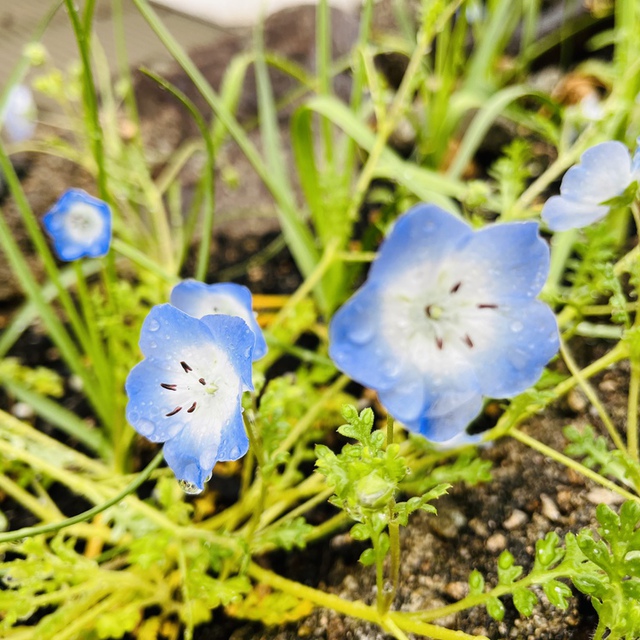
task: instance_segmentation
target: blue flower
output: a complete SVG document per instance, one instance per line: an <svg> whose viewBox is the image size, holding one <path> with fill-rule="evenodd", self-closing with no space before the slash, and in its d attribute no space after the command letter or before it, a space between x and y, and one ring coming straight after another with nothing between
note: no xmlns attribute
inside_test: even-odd
<svg viewBox="0 0 640 640"><path fill-rule="evenodd" d="M500 224L474 231L462 221L434 205L421 204L400 217L382 245L364 286L336 313L330 325L330 355L341 370L360 383L376 390L387 410L409 428L438 443L460 438L468 424L481 410L483 397L512 397L536 383L546 362L558 351L558 332L554 315L546 305L535 299L546 279L549 266L549 249L538 234L538 224L531 222Z"/></svg>
<svg viewBox="0 0 640 640"><path fill-rule="evenodd" d="M253 351L253 359L257 360L263 357L267 351L267 346L262 332L257 322L256 317L252 309L252 298L250 290L246 287L235 283L219 283L210 285L191 279L187 279L175 286L171 292L170 301L177 308L194 317L199 318L211 314L224 314L238 317L244 320L255 335L255 343Z"/></svg>
<svg viewBox="0 0 640 640"><path fill-rule="evenodd" d="M68 189L43 218L43 223L46 230L53 240L54 248L59 258L64 261L73 261L83 257L100 257L106 255L109 250L111 239L111 212L107 204L79 189Z"/></svg>
<svg viewBox="0 0 640 640"><path fill-rule="evenodd" d="M251 356L255 337L242 319L225 315L210 315L197 320L169 304L153 307L142 326L140 344L145 359L133 368L126 381L125 388L129 398L126 413L128 420L137 432L154 442L164 442L164 457L187 493L200 493L217 461L237 460L247 452L248 444L242 417L241 397L243 392L253 389L251 377Z"/></svg>
<svg viewBox="0 0 640 640"><path fill-rule="evenodd" d="M8 97L2 117L2 126L8 138L13 142L21 142L32 138L35 132L36 126L35 121L36 113L36 109L32 94L29 88L24 85L17 85L12 88Z"/></svg>
<svg viewBox="0 0 640 640"><path fill-rule="evenodd" d="M632 182L640 179L640 150L636 151L633 160L625 145L616 141L609 141L597 145L585 151L581 157L581 163L570 168L563 177L560 189L561 196L553 196L545 204L541 214L551 231L561 231L588 226L607 215L611 206L603 203L624 193Z"/></svg>

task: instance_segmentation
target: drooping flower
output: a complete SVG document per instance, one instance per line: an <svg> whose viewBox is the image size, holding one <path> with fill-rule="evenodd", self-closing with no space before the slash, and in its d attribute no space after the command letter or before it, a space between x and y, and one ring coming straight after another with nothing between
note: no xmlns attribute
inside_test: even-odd
<svg viewBox="0 0 640 640"><path fill-rule="evenodd" d="M210 314L225 314L242 318L255 335L255 343L253 351L253 359L257 360L263 357L267 351L266 341L252 309L252 296L250 290L245 286L233 283L225 283L207 284L191 279L187 279L175 286L172 291L170 297L171 304L197 319Z"/></svg>
<svg viewBox="0 0 640 640"><path fill-rule="evenodd" d="M125 388L129 398L126 412L128 420L137 432L154 442L164 442L164 457L187 493L201 492L217 461L237 460L247 452L248 444L242 417L241 397L244 391L252 390L251 367L254 335L242 319L225 315L210 315L198 320L169 304L153 307L142 326L140 344L145 359L132 369L126 381Z"/></svg>
<svg viewBox="0 0 640 640"><path fill-rule="evenodd" d="M43 225L53 241L54 248L59 258L64 261L73 261L83 257L101 257L108 253L111 240L111 212L109 206L103 201L91 196L81 189L68 189L49 211L43 216Z"/></svg>
<svg viewBox="0 0 640 640"><path fill-rule="evenodd" d="M32 138L35 132L36 126L35 120L36 116L36 108L32 93L28 87L24 85L16 85L11 90L9 95L1 118L2 128L11 142L21 142Z"/></svg>
<svg viewBox="0 0 640 640"><path fill-rule="evenodd" d="M481 409L484 396L500 398L514 396L537 382L545 365L558 349L558 330L553 312L535 298L545 282L549 266L549 249L539 235L536 222L497 224L475 232L464 222L433 205L422 204L401 216L381 246L364 286L335 314L330 326L330 355L340 369L353 379L377 391L383 405L409 428L438 443L460 436Z"/></svg>
<svg viewBox="0 0 640 640"><path fill-rule="evenodd" d="M551 230L560 231L588 226L606 216L610 208L605 202L623 194L632 182L640 180L640 150L637 150L633 159L626 146L617 141L610 141L596 145L583 153L580 164L572 166L564 175L560 189L560 195L551 197L545 204L541 215Z"/></svg>

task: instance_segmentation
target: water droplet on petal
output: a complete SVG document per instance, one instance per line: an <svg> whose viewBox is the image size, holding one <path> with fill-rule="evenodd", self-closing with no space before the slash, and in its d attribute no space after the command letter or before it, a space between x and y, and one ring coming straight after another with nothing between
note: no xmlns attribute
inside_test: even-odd
<svg viewBox="0 0 640 640"><path fill-rule="evenodd" d="M524 351L520 349L515 349L510 351L508 355L508 359L515 368L519 370L524 369L528 364L530 360L528 354Z"/></svg>
<svg viewBox="0 0 640 640"><path fill-rule="evenodd" d="M524 327L523 323L519 321L514 321L510 326L511 331L515 333L521 332Z"/></svg>
<svg viewBox="0 0 640 640"><path fill-rule="evenodd" d="M149 331L153 332L157 331L160 327L160 325L158 321L154 319L153 319L148 322L147 327Z"/></svg>
<svg viewBox="0 0 640 640"><path fill-rule="evenodd" d="M240 455L240 452L238 447L233 447L230 452L230 458L233 460L237 460Z"/></svg>
<svg viewBox="0 0 640 640"><path fill-rule="evenodd" d="M157 343L155 341L151 341L149 344L149 348L154 349L158 348L157 347Z"/></svg>
<svg viewBox="0 0 640 640"><path fill-rule="evenodd" d="M136 424L135 427L138 432L145 437L150 435L155 429L155 425L151 421L144 419L139 419Z"/></svg>
<svg viewBox="0 0 640 640"><path fill-rule="evenodd" d="M195 484L189 481L183 479L179 479L178 484L183 491L187 494L192 495L196 495L202 493L202 490L198 488Z"/></svg>

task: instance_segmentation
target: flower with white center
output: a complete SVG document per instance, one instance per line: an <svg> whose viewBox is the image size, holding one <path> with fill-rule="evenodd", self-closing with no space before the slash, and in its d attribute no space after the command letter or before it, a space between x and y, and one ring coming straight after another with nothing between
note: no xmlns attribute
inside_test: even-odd
<svg viewBox="0 0 640 640"><path fill-rule="evenodd" d="M164 442L163 456L187 493L200 493L216 462L235 460L247 453L248 443L242 417L241 397L244 391L252 390L251 367L254 335L241 318L224 315L210 315L198 320L167 303L153 307L142 326L140 344L145 359L131 370L125 384L129 400L126 411L127 419L137 432L154 442Z"/></svg>
<svg viewBox="0 0 640 640"><path fill-rule="evenodd" d="M263 357L267 351L266 341L256 319L256 315L252 309L252 296L250 290L245 286L233 283L218 283L209 285L192 279L187 279L175 286L170 294L170 301L175 307L196 318L201 318L206 315L215 314L224 314L238 317L244 320L255 335L255 343L253 351L253 357L254 361Z"/></svg>
<svg viewBox="0 0 640 640"><path fill-rule="evenodd" d="M36 126L35 122L36 114L36 108L31 91L26 85L16 85L11 90L9 95L1 118L2 128L11 142L21 142L32 138L35 132Z"/></svg>
<svg viewBox="0 0 640 640"><path fill-rule="evenodd" d="M111 212L109 206L101 200L93 197L80 189L68 189L43 218L43 225L53 241L54 248L59 258L64 261L73 261L83 257L100 257L106 255L109 250L111 239Z"/></svg>
<svg viewBox="0 0 640 640"><path fill-rule="evenodd" d="M535 299L546 279L549 266L549 249L539 235L536 222L497 224L475 232L463 221L433 205L422 204L401 216L381 246L364 286L336 313L330 325L330 355L338 367L353 379L377 391L382 404L408 428L438 443L458 438L481 409L484 396L502 398L519 394L537 381L545 364L556 353L559 343L555 316L546 305Z"/></svg>
<svg viewBox="0 0 640 640"><path fill-rule="evenodd" d="M545 204L541 214L543 219L552 231L561 231L588 226L606 216L610 209L610 205L604 204L609 200L622 195L632 182L640 180L640 149L637 150L633 158L625 145L615 140L596 145L583 153L580 164L572 166L564 175L560 189L560 195L551 197Z"/></svg>

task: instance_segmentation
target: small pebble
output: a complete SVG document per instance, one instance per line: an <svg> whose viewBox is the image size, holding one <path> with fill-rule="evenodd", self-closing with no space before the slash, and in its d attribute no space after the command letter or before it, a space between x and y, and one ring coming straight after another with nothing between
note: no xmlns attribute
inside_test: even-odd
<svg viewBox="0 0 640 640"><path fill-rule="evenodd" d="M586 408L588 404L587 398L585 396L580 390L576 389L572 389L567 396L567 403L571 410L577 413L582 413Z"/></svg>
<svg viewBox="0 0 640 640"><path fill-rule="evenodd" d="M492 553L497 553L504 550L507 544L507 540L505 535L501 533L495 533L487 539L485 545L487 550Z"/></svg>
<svg viewBox="0 0 640 640"><path fill-rule="evenodd" d="M35 414L35 413L32 407L26 403L22 402L16 402L11 408L11 412L17 419L24 420L32 418Z"/></svg>
<svg viewBox="0 0 640 640"><path fill-rule="evenodd" d="M469 592L469 587L467 583L463 581L455 581L447 584L444 589L445 593L449 596L456 601L463 599Z"/></svg>
<svg viewBox="0 0 640 640"><path fill-rule="evenodd" d="M623 503L626 499L619 494L604 488L605 487L595 487L588 492L586 496L587 500L593 504L597 505L599 504L614 505Z"/></svg>
<svg viewBox="0 0 640 640"><path fill-rule="evenodd" d="M474 518L469 521L469 526L475 534L479 537L485 538L489 536L489 529L484 521L478 518Z"/></svg>
<svg viewBox="0 0 640 640"><path fill-rule="evenodd" d="M554 502L547 494L543 493L539 496L542 504L541 513L549 520L553 522L559 521L561 519L561 515L559 510L555 502Z"/></svg>
<svg viewBox="0 0 640 640"><path fill-rule="evenodd" d="M615 381L610 379L604 379L599 385L599 389L602 391L609 392L613 392L617 390L617 385Z"/></svg>
<svg viewBox="0 0 640 640"><path fill-rule="evenodd" d="M511 514L503 523L503 527L507 530L512 530L517 528L523 525L528 521L528 517L526 513L518 509L514 509Z"/></svg>

